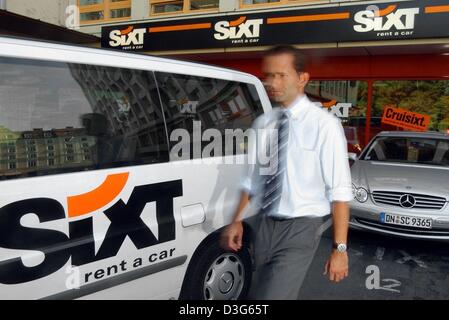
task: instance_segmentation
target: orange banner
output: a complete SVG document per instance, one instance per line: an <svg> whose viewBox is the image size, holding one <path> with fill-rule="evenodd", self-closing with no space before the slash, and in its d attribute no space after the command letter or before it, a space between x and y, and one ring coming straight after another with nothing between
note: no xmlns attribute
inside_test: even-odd
<svg viewBox="0 0 449 320"><path fill-rule="evenodd" d="M430 123L430 116L425 114L421 114L409 111L409 110L386 106L383 113L382 119L382 123L393 125L409 130L418 131L427 131Z"/></svg>

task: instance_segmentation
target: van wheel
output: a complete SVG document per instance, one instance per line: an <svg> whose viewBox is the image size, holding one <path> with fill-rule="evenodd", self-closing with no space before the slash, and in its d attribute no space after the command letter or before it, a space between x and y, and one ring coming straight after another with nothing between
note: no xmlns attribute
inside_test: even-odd
<svg viewBox="0 0 449 320"><path fill-rule="evenodd" d="M251 259L248 248L245 244L238 253L226 252L220 248L218 241L212 241L204 247L202 251L191 264L187 280L183 288L183 292L180 299L207 300L231 300L244 299L248 291L250 285L252 272L251 271Z"/></svg>

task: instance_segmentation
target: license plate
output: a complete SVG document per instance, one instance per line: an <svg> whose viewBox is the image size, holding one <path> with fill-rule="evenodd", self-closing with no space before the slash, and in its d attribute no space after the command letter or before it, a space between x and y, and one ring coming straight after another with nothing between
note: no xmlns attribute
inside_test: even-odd
<svg viewBox="0 0 449 320"><path fill-rule="evenodd" d="M430 218L424 218L420 217L408 216L393 214L382 212L380 215L380 221L385 224L390 224L408 226L412 227L421 228L431 229L432 227L432 219Z"/></svg>

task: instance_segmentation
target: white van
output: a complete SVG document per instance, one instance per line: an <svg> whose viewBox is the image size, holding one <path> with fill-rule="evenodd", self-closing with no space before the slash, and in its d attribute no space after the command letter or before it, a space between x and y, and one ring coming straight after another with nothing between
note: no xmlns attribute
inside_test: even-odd
<svg viewBox="0 0 449 320"><path fill-rule="evenodd" d="M217 129L224 134L226 129L247 129L258 115L269 110L271 106L262 84L257 78L248 74L216 67L142 55L48 43L5 37L0 38L0 299L237 299L244 296L248 288L251 275L251 261L248 247L236 254L223 252L219 247L217 237L222 227L229 223L239 198L239 182L243 165L228 165L225 161L205 164L197 159L205 155L194 151L192 158L177 159L171 151L177 142L171 139L174 129L185 129L191 131L200 123L202 134L208 129ZM245 156L243 145L237 145L232 154L211 154L211 158L234 160Z"/></svg>

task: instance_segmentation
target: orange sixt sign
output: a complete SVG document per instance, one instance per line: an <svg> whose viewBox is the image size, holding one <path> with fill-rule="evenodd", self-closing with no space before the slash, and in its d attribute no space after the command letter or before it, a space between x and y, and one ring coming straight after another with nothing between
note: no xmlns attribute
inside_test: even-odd
<svg viewBox="0 0 449 320"><path fill-rule="evenodd" d="M409 130L423 131L427 131L430 121L430 116L409 111L409 110L386 106L382 117L382 123L393 125Z"/></svg>

